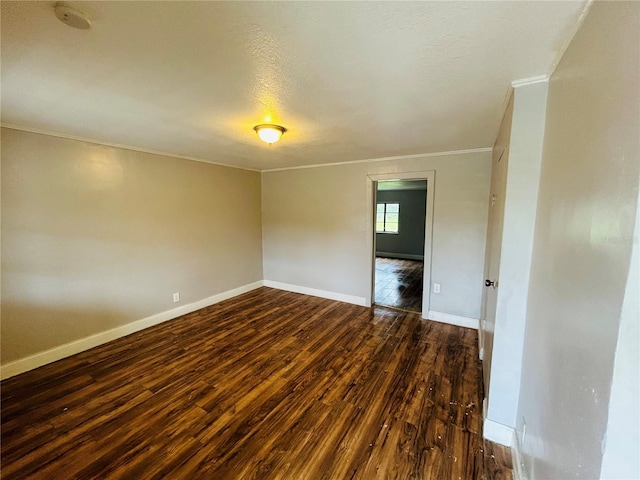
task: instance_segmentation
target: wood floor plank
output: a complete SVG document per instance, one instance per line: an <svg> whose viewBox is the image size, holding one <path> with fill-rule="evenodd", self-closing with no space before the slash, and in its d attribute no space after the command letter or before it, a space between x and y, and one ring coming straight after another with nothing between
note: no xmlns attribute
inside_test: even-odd
<svg viewBox="0 0 640 480"><path fill-rule="evenodd" d="M375 303L410 311L420 313L422 306L423 272L424 266L422 261L376 257L375 262Z"/></svg>
<svg viewBox="0 0 640 480"><path fill-rule="evenodd" d="M236 479L512 479L509 451L482 440L482 370L477 358L477 334L472 330L426 321L415 314L376 307L371 309L267 288L262 288L1 382L1 475L3 479L109 478Z"/></svg>

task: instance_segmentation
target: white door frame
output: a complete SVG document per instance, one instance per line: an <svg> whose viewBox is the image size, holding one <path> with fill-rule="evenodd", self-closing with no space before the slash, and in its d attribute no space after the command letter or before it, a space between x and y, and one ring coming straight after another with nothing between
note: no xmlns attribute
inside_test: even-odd
<svg viewBox="0 0 640 480"><path fill-rule="evenodd" d="M422 318L428 319L430 308L431 284L432 258L433 217L434 207L435 177L435 170L380 174L367 174L367 214L366 221L367 241L366 246L370 260L369 264L371 284L366 300L366 305L370 307L373 303L375 287L374 283L375 273L375 233L374 228L375 222L376 188L376 182L390 180L427 180L425 235L424 258L423 287Z"/></svg>

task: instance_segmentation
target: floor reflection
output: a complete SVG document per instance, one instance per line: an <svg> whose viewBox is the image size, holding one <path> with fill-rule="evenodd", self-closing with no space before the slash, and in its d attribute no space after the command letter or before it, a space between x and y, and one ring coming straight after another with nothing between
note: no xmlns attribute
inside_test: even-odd
<svg viewBox="0 0 640 480"><path fill-rule="evenodd" d="M377 257L376 262L375 289L375 303L381 305L389 306L421 313L422 303L423 273L423 261L414 260L394 259Z"/></svg>

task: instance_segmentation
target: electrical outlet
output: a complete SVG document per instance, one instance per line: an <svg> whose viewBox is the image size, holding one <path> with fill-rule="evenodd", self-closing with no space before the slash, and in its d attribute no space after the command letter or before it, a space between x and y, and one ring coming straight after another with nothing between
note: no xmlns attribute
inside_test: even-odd
<svg viewBox="0 0 640 480"><path fill-rule="evenodd" d="M177 292L173 294L173 302L176 303L180 301L180 294L181 293Z"/></svg>
<svg viewBox="0 0 640 480"><path fill-rule="evenodd" d="M436 283L433 286L433 292L436 293L440 293L441 289L441 288L440 284Z"/></svg>

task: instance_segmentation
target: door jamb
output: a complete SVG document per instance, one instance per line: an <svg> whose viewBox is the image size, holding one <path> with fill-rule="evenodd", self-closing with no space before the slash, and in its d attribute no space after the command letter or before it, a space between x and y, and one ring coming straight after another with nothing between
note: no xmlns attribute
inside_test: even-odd
<svg viewBox="0 0 640 480"><path fill-rule="evenodd" d="M366 306L372 306L375 293L375 233L374 229L377 182L384 180L427 180L425 236L423 286L422 318L428 319L429 315L431 299L432 250L433 238L433 222L435 183L435 170L382 174L367 174L367 212L366 221L367 241L366 246L369 256L370 279L371 283L369 292L366 298Z"/></svg>

